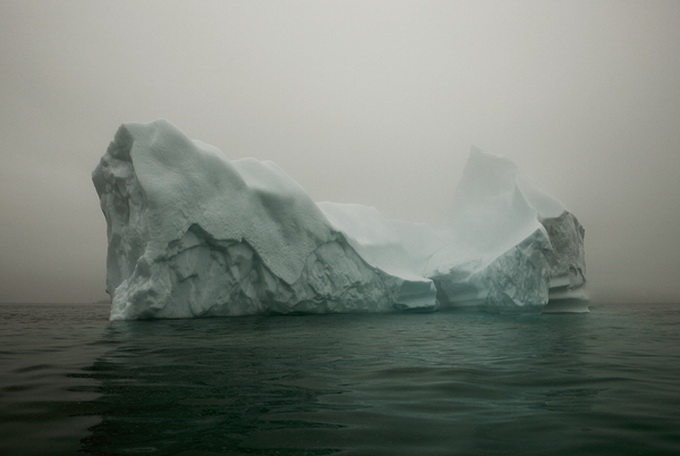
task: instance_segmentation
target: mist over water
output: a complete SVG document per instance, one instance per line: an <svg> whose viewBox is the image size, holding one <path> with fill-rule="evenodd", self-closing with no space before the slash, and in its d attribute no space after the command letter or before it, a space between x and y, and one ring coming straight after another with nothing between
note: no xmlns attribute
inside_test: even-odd
<svg viewBox="0 0 680 456"><path fill-rule="evenodd" d="M443 221L472 144L512 160L539 186L563 202L585 227L589 288L596 294L630 302L680 301L679 257L680 103L680 2L674 0L640 1L500 1L496 0L422 1L171 2L155 0L103 2L6 0L0 4L0 50L3 79L0 88L0 130L5 152L0 173L0 301L87 302L105 298L106 226L89 176L121 123L169 119L191 137L219 147L232 159L248 157L274 161L308 191L314 201L352 202L376 207L385 217L437 224Z"/></svg>
<svg viewBox="0 0 680 456"><path fill-rule="evenodd" d="M4 371L0 401L0 451L4 454L73 454L77 451L97 455L142 454L283 454L422 455L479 454L676 454L680 449L680 394L676 388L680 380L680 308L670 305L596 306L588 315L502 315L462 311L416 314L251 317L106 323L107 306L57 305L3 305L0 338Z"/></svg>

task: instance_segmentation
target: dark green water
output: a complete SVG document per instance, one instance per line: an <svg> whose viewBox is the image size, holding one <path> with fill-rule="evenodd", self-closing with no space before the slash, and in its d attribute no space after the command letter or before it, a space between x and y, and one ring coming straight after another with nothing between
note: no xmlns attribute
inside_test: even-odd
<svg viewBox="0 0 680 456"><path fill-rule="evenodd" d="M0 304L0 455L77 454L106 455L462 455L589 455L680 454L680 305L598 305L587 315L499 315L471 312L446 312L423 314L295 316L107 323L107 307L78 305L18 305Z"/></svg>

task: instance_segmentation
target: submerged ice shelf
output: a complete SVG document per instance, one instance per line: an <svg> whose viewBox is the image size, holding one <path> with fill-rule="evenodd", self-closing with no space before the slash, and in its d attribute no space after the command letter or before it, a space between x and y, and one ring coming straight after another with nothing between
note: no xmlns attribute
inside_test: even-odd
<svg viewBox="0 0 680 456"><path fill-rule="evenodd" d="M252 159L228 160L218 149L187 137L165 120L146 124L122 124L92 176L107 223L107 291L112 298L111 319L172 318L280 313L424 311L467 305L504 311L529 308L586 311L583 230L577 219L558 202L529 183L509 160L473 150L455 196L449 226L440 230L424 225L386 219L375 209L353 204L314 203L302 187L274 163Z"/></svg>

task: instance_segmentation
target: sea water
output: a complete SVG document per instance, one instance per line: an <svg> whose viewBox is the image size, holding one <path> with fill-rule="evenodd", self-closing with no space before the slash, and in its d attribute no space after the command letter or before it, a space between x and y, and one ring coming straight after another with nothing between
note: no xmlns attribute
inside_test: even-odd
<svg viewBox="0 0 680 456"><path fill-rule="evenodd" d="M589 455L680 454L680 305L597 305L589 314L553 315L530 314L504 315L467 311L454 311L423 314L280 316L125 322L107 322L107 305L4 304L0 308L0 454L7 455L344 455Z"/></svg>

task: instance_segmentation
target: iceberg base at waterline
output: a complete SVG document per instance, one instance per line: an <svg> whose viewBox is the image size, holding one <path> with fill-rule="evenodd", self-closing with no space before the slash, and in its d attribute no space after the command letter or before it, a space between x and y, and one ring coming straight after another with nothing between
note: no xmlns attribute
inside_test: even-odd
<svg viewBox="0 0 680 456"><path fill-rule="evenodd" d="M263 314L424 311L472 305L489 310L507 311L543 309L549 303L571 300L575 293L582 293L585 276L583 229L576 218L559 203L530 184L509 160L473 150L454 198L450 223L442 228L387 219L375 209L355 204L315 203L296 181L274 163L250 158L230 160L215 147L190 139L168 122L162 120L147 124L122 124L92 176L107 223L107 291L112 299L110 319L184 318Z"/></svg>

